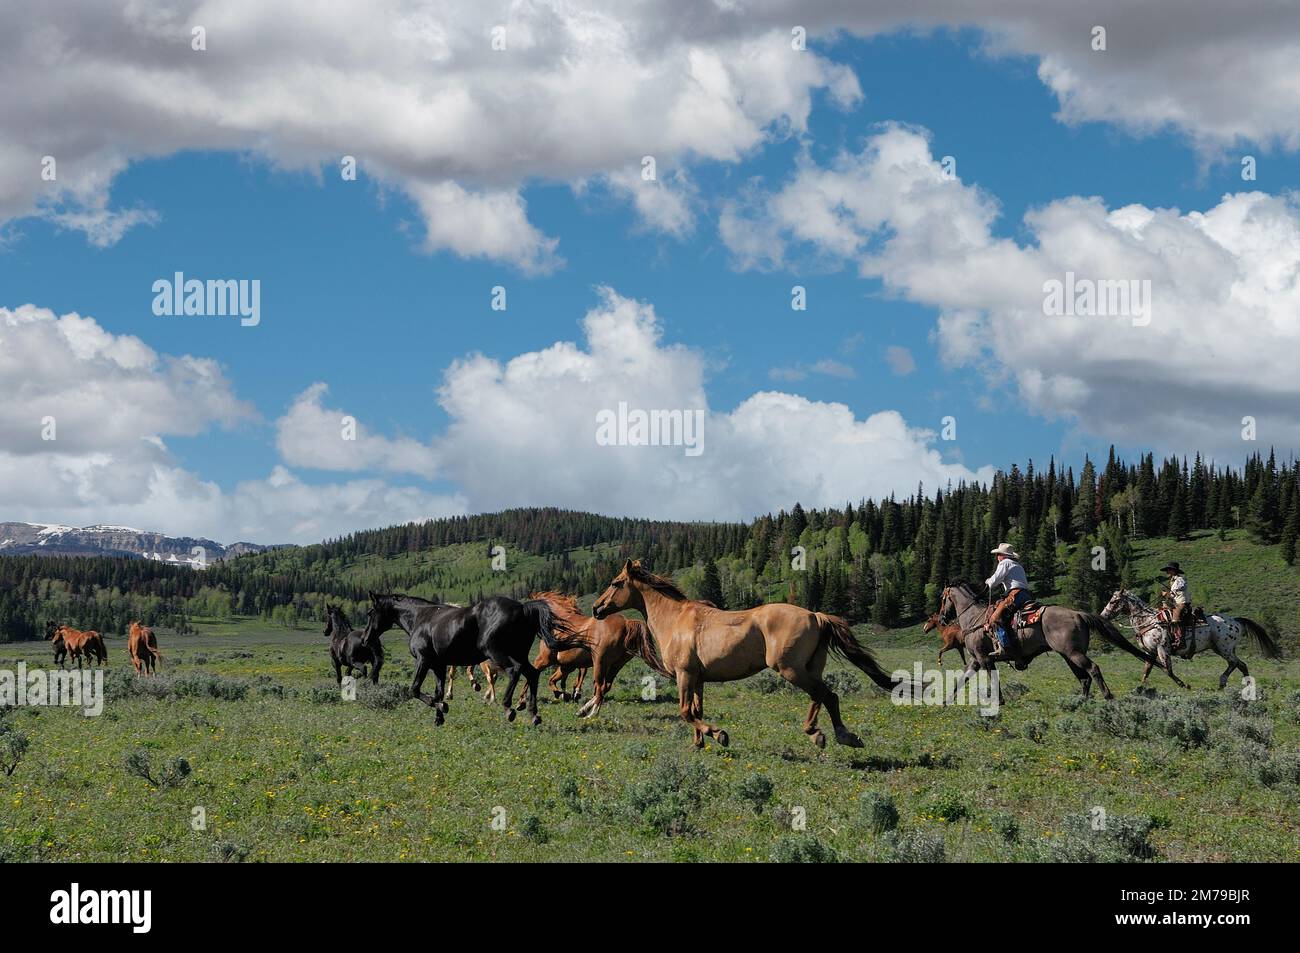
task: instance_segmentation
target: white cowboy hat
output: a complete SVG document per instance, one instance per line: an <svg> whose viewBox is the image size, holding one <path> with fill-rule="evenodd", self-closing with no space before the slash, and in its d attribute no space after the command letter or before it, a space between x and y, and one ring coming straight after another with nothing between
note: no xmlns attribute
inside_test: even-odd
<svg viewBox="0 0 1300 953"><path fill-rule="evenodd" d="M990 551L991 554L998 555L1004 555L1015 560L1019 560L1020 556L1013 550L1009 544L1005 542L1000 542L997 547Z"/></svg>

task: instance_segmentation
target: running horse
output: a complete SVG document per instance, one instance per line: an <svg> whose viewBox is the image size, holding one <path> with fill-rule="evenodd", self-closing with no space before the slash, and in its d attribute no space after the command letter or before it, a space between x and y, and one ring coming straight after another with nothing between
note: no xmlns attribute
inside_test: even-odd
<svg viewBox="0 0 1300 953"><path fill-rule="evenodd" d="M838 697L821 678L829 652L845 657L880 687L891 693L902 687L914 692L915 686L891 678L854 636L846 620L790 604L772 603L741 611L727 611L686 596L674 583L643 568L639 561L628 560L593 606L593 616L600 620L627 609L638 610L645 616L665 673L677 681L681 717L693 727L695 747L702 747L706 735L725 747L730 743L726 731L703 721L704 684L744 679L769 668L808 694L812 701L803 729L817 747L825 747L825 736L816 726L823 705L832 719L837 743L860 748L864 744L842 721Z"/></svg>
<svg viewBox="0 0 1300 953"><path fill-rule="evenodd" d="M937 612L927 618L923 626L923 632L929 632L937 628L943 641L937 658L938 664L942 667L942 656L948 651L954 649L958 651L964 666L967 661L965 649L960 626L955 623L945 625Z"/></svg>
<svg viewBox="0 0 1300 953"><path fill-rule="evenodd" d="M78 669L82 668L83 655L93 664L106 665L108 656L103 638L97 631L81 631L62 624L56 631L55 640L62 639L65 649L72 659L76 660Z"/></svg>
<svg viewBox="0 0 1300 953"><path fill-rule="evenodd" d="M541 671L556 665L556 670L548 680L554 697L570 700L564 689L564 682L570 672L578 671L578 682L571 700L577 702L584 672L591 668L594 696L578 709L579 717L590 718L597 714L620 671L632 658L639 658L660 675L671 677L655 654L649 631L645 623L616 615L600 619L580 613L575 597L549 591L531 593L530 598L546 601L557 616L565 621L575 633L587 640L587 645L555 652L542 643L532 664Z"/></svg>
<svg viewBox="0 0 1300 953"><path fill-rule="evenodd" d="M143 674L154 675L156 667L156 662L162 658L153 629L133 621L129 626L128 652L138 677Z"/></svg>
<svg viewBox="0 0 1300 953"><path fill-rule="evenodd" d="M330 652L337 683L341 685L343 668L347 668L349 677L356 677L358 669L362 678L367 677L367 664L369 667L369 678L373 684L379 684L379 673L385 658L382 642L377 639L373 645L363 644L363 630L353 629L342 607L327 604L324 636L330 640Z"/></svg>
<svg viewBox="0 0 1300 953"><path fill-rule="evenodd" d="M411 688L412 695L435 710L435 725L442 725L448 708L444 696L448 667L493 662L509 679L504 701L507 720L515 720L512 698L519 679L524 678L528 687L528 709L536 726L542 722L536 708L538 672L527 660L534 638L539 638L554 651L575 647L584 641L571 633L567 625L553 614L548 604L540 600L518 601L502 596L488 597L467 608L437 603L407 595L370 593L371 605L363 638L366 645L374 644L382 633L396 626L406 631L416 668ZM438 683L434 695L422 693L422 684L431 671Z"/></svg>
<svg viewBox="0 0 1300 953"><path fill-rule="evenodd" d="M1084 697L1088 698L1094 679L1107 700L1114 698L1098 666L1087 654L1091 634L1095 635L1148 663L1154 661L1151 656L1135 647L1105 619L1095 613L1053 605L1044 606L1039 622L1012 634L1020 639L1020 658L1015 666L1020 669L1027 668L1032 659L1048 651L1054 651L1062 656L1079 682ZM955 621L961 628L970 660L954 687L952 699L976 670L995 672L996 660L989 657L992 650L992 640L984 628L988 613L987 601L975 587L966 582L955 582L944 588L940 602L940 619L946 623Z"/></svg>
<svg viewBox="0 0 1300 953"><path fill-rule="evenodd" d="M52 642L55 664L62 668L68 653L66 644L61 633L62 626L55 621L51 620L47 622L44 639Z"/></svg>
<svg viewBox="0 0 1300 953"><path fill-rule="evenodd" d="M1238 643L1249 636L1268 659L1278 659L1281 655L1279 648L1267 631L1252 619L1212 614L1196 620L1177 651L1172 650L1168 620L1162 619L1160 613L1131 591L1122 588L1115 591L1100 615L1108 620L1123 610L1136 632L1138 641L1148 653L1155 653L1155 663L1164 668L1170 677L1182 687L1187 687L1173 672L1172 660L1174 656L1189 660L1200 652L1211 650L1227 661L1228 667L1220 677L1219 688L1225 688L1233 669L1239 669L1243 678L1249 678L1249 670L1236 654ZM1153 665L1149 660L1144 667L1141 681L1144 686Z"/></svg>

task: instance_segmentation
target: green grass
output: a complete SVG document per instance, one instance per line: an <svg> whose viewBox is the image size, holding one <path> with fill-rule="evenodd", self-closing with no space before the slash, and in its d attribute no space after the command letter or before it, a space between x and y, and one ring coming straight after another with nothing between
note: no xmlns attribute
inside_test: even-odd
<svg viewBox="0 0 1300 953"><path fill-rule="evenodd" d="M625 670L612 700L594 721L578 721L571 704L543 704L539 729L486 708L460 676L446 725L436 728L429 708L407 699L388 709L334 700L326 644L319 634L239 622L202 624L194 637L161 634L165 675L199 685L204 673L245 683L243 698L131 696L111 701L98 719L61 709L20 708L3 719L31 743L12 776L0 775L0 855L13 860L89 861L298 860L729 860L806 859L877 860L930 857L941 843L947 859L978 861L1129 855L1116 836L1092 833L1079 817L1096 806L1106 809L1112 831L1140 830L1161 860L1300 860L1297 778L1278 778L1300 747L1300 661L1271 662L1246 654L1264 696L1233 711L1240 680L1217 692L1218 657L1181 664L1180 673L1196 690L1185 695L1156 672L1157 700L1135 698L1139 663L1114 652L1096 656L1119 700L1078 705L1076 682L1055 655L1007 677L1009 703L996 720L968 708L897 707L873 689L844 694L845 719L866 741L865 749L814 748L799 730L807 698L772 687L765 678L708 687L705 717L729 731L732 747L692 751L671 690L642 702L640 662ZM935 643L901 632L897 638L867 635L887 669L932 660ZM143 749L157 781L174 758L188 762L190 774L161 787L127 770L127 757ZM0 667L49 664L48 644L0 646ZM384 683L406 685L412 666L400 633L392 633ZM113 682L129 683L124 640L109 639ZM1149 711L1160 716L1130 736L1111 719ZM882 800L897 806L897 830L880 826ZM1205 743L1186 747L1188 720L1206 727ZM190 828L194 808L206 810L207 830ZM1278 767L1264 783L1261 762Z"/></svg>

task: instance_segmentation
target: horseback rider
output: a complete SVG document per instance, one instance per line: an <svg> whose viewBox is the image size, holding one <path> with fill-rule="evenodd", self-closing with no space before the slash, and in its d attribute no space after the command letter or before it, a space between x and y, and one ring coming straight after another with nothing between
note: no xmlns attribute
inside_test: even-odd
<svg viewBox="0 0 1300 953"><path fill-rule="evenodd" d="M1169 581L1168 587L1161 590L1161 600L1169 610L1171 631L1174 650L1180 649L1188 626L1192 618L1192 608L1189 597L1185 573L1181 569L1178 562L1172 561L1161 568L1161 572L1167 573Z"/></svg>
<svg viewBox="0 0 1300 953"><path fill-rule="evenodd" d="M984 582L989 589L1001 584L1006 594L994 607L984 628L996 632L999 645L988 658L995 659L1018 660L1021 656L1017 639L1013 633L1012 618L1015 612L1028 603L1031 597L1026 572L1019 562L1020 557L1007 542L1002 542L990 552L998 558L995 572Z"/></svg>

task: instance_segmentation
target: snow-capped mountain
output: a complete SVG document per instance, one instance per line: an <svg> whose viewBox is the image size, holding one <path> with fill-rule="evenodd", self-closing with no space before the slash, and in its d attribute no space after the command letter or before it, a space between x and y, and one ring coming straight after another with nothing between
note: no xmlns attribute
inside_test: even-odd
<svg viewBox="0 0 1300 953"><path fill-rule="evenodd" d="M16 522L0 522L0 555L40 555L113 556L151 559L195 568L250 552L258 552L272 547L245 542L235 543L227 546L208 539L170 536L123 526L101 525L78 528L55 524L36 524Z"/></svg>

